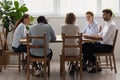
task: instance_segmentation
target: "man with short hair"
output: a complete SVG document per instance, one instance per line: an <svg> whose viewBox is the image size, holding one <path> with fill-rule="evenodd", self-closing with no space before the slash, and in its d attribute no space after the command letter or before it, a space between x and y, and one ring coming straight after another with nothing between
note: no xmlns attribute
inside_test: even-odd
<svg viewBox="0 0 120 80"><path fill-rule="evenodd" d="M33 27L30 28L29 34L32 36L36 35L37 36L43 36L45 32L46 34L46 42L47 46L46 44L47 50L47 56L48 60L51 60L53 54L51 49L49 47L49 42L51 41L55 41L56 39L55 33L54 32L52 28L48 23L45 17L43 16L39 16L37 20L38 24L33 26ZM32 48L34 49L30 49L31 55L33 57L38 57L36 58L43 57L44 57L44 50L42 49L38 49L40 48L36 49ZM43 45L43 40L32 40L32 44L35 45ZM40 72L37 66L36 62L34 62L35 67L36 69L35 74L37 77L40 73Z"/></svg>
<svg viewBox="0 0 120 80"><path fill-rule="evenodd" d="M82 49L83 54L83 58L85 62L89 61L91 65L91 62L94 67L96 63L95 61L96 61L94 54L97 53L101 53L105 52L103 53L111 52L113 48L113 42L117 28L116 24L115 23L112 19L112 14L113 14L111 10L107 9L105 9L101 12L103 13L103 18L105 22L106 20L106 24L105 24L103 29L98 35L94 35L88 36L90 35L84 35L84 38L91 39L99 40L99 42L91 43L84 43L83 46L83 51ZM92 73L97 72L94 70L96 69L94 68L90 71L88 71Z"/></svg>

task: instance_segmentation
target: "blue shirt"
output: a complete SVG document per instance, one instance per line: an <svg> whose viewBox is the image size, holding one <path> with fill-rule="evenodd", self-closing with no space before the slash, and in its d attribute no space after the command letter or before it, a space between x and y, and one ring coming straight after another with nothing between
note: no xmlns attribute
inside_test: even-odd
<svg viewBox="0 0 120 80"><path fill-rule="evenodd" d="M43 36L45 31L46 35L46 40L47 38L46 43L47 49L47 53L48 55L50 51L49 48L49 42L51 41L55 41L56 39L55 34L52 28L49 24L40 23L36 25L34 25L34 26L30 28L29 34L32 36L36 35L37 36ZM38 48L36 49L30 49L31 54L35 56L38 56L43 57L44 55L44 49L40 48L41 49ZM39 40L35 39L36 40L32 40L32 44L35 45L43 45L43 40Z"/></svg>
<svg viewBox="0 0 120 80"><path fill-rule="evenodd" d="M85 26L82 31L83 34L90 35L98 34L99 32L98 26L99 26L97 22L93 20L94 21L90 24L86 23Z"/></svg>

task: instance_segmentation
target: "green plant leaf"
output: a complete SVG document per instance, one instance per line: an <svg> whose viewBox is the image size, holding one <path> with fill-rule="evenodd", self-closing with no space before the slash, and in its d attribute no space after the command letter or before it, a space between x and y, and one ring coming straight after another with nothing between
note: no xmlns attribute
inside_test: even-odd
<svg viewBox="0 0 120 80"><path fill-rule="evenodd" d="M29 26L27 24L26 29L29 30Z"/></svg>
<svg viewBox="0 0 120 80"><path fill-rule="evenodd" d="M14 5L16 9L19 9L19 2L18 1L14 1Z"/></svg>
<svg viewBox="0 0 120 80"><path fill-rule="evenodd" d="M22 12L27 12L28 10L28 8L26 7L20 7L19 11L20 10Z"/></svg>
<svg viewBox="0 0 120 80"><path fill-rule="evenodd" d="M30 16L30 20L31 22L35 19L34 18L33 16Z"/></svg>
<svg viewBox="0 0 120 80"><path fill-rule="evenodd" d="M4 5L0 0L0 6L3 7L4 7Z"/></svg>
<svg viewBox="0 0 120 80"><path fill-rule="evenodd" d="M0 12L0 20L2 20L3 26L9 30L9 28L10 30L9 25L12 24L14 25L18 19L20 19L24 13L28 11L28 8L24 5L26 4L24 4L20 6L18 1L14 1L14 5L12 1L13 0L1 0L0 3L0 9L1 7Z"/></svg>
<svg viewBox="0 0 120 80"><path fill-rule="evenodd" d="M3 27L9 29L9 24L10 24L8 20L7 21L8 17L6 15L4 18L3 16L2 23L3 23Z"/></svg>

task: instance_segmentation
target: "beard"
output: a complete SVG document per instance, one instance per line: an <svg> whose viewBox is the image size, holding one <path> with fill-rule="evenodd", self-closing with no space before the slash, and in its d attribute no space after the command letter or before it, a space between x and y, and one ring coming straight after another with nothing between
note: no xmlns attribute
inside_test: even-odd
<svg viewBox="0 0 120 80"><path fill-rule="evenodd" d="M107 21L108 19L104 17L103 16L104 21Z"/></svg>

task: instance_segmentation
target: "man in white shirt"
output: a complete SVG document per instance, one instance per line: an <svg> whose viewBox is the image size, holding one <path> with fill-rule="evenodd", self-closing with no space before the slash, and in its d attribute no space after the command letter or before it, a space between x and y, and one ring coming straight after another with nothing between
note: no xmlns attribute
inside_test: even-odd
<svg viewBox="0 0 120 80"><path fill-rule="evenodd" d="M106 23L102 31L97 35L93 35L89 36L90 35L84 35L84 38L91 39L101 40L99 41L101 42L91 43L84 43L83 46L83 57L86 63L88 60L91 64L92 63L93 66L95 66L96 60L94 54L96 53L111 52L113 48L113 42L115 35L115 33L117 29L117 27L115 23L111 18L112 18L112 11L108 9L105 9L101 12L103 12L103 18L105 22L106 20ZM93 69L89 72L96 72L94 71L95 69L93 71Z"/></svg>

